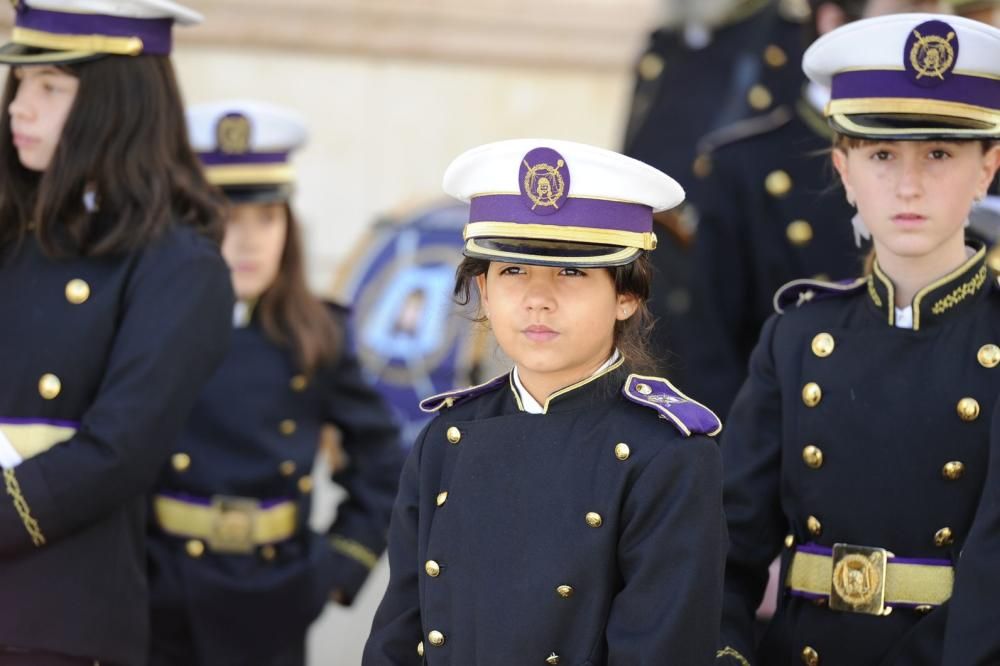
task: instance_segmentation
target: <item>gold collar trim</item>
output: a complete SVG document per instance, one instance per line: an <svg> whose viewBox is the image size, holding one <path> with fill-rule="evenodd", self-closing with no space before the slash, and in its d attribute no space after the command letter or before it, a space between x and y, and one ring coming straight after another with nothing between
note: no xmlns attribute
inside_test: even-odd
<svg viewBox="0 0 1000 666"><path fill-rule="evenodd" d="M541 414L547 414L552 401L595 381L605 376L621 367L625 360L624 356L620 356L618 360L614 362L602 371L553 393L546 399L542 405L543 410ZM519 410L523 412L525 411L516 386L513 381L513 368L509 373L509 386Z"/></svg>

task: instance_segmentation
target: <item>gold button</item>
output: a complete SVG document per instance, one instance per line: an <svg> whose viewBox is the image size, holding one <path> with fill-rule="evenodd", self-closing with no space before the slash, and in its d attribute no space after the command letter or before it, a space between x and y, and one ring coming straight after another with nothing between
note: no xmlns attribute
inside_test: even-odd
<svg viewBox="0 0 1000 666"><path fill-rule="evenodd" d="M456 427L452 426L447 429L446 434L447 440L452 444L457 444L461 441L462 435L461 431Z"/></svg>
<svg viewBox="0 0 1000 666"><path fill-rule="evenodd" d="M964 475L965 465L959 461L950 461L943 466L942 473L945 479L952 481L960 479Z"/></svg>
<svg viewBox="0 0 1000 666"><path fill-rule="evenodd" d="M417 646L417 652L418 656L423 657L424 655L424 646L423 641L420 641Z"/></svg>
<svg viewBox="0 0 1000 666"><path fill-rule="evenodd" d="M792 179L786 171L782 170L777 170L769 173L765 180L765 187L768 193L775 197L782 197L788 194L792 187Z"/></svg>
<svg viewBox="0 0 1000 666"><path fill-rule="evenodd" d="M618 443L615 447L614 451L615 455L618 460L623 461L627 460L630 456L630 447L625 443Z"/></svg>
<svg viewBox="0 0 1000 666"><path fill-rule="evenodd" d="M261 557L266 561L274 561L277 554L276 549L272 544L268 544L261 547L260 552Z"/></svg>
<svg viewBox="0 0 1000 666"><path fill-rule="evenodd" d="M805 405L809 407L814 407L818 405L822 398L822 391L818 384L811 382L805 385L802 390L802 398Z"/></svg>
<svg viewBox="0 0 1000 666"><path fill-rule="evenodd" d="M987 254L985 260L987 265L995 272L1000 272L1000 245L994 245Z"/></svg>
<svg viewBox="0 0 1000 666"><path fill-rule="evenodd" d="M201 540L193 539L186 542L185 548L188 555L193 558L199 558L205 553L205 545Z"/></svg>
<svg viewBox="0 0 1000 666"><path fill-rule="evenodd" d="M545 663L554 666L560 664L561 662L560 658L557 654L553 652L550 656L546 658Z"/></svg>
<svg viewBox="0 0 1000 666"><path fill-rule="evenodd" d="M588 512L585 517L586 524L590 527L594 528L598 528L602 526L603 522L602 518L599 513L593 512Z"/></svg>
<svg viewBox="0 0 1000 666"><path fill-rule="evenodd" d="M980 413L980 405L974 398L967 397L960 400L957 406L957 412L959 416L963 421L970 422L976 420Z"/></svg>
<svg viewBox="0 0 1000 666"><path fill-rule="evenodd" d="M807 519L807 527L810 533L815 536L820 536L822 529L822 525L820 521L814 516L810 515Z"/></svg>
<svg viewBox="0 0 1000 666"><path fill-rule="evenodd" d="M795 538L793 534L787 534L784 540L784 544L786 548L792 548L795 544Z"/></svg>
<svg viewBox="0 0 1000 666"><path fill-rule="evenodd" d="M301 493L306 494L311 492L314 484L311 476L302 476L298 481L298 488Z"/></svg>
<svg viewBox="0 0 1000 666"><path fill-rule="evenodd" d="M697 178L704 179L711 175L713 166L710 155L706 154L700 154L695 159L692 165L692 171Z"/></svg>
<svg viewBox="0 0 1000 666"><path fill-rule="evenodd" d="M919 605L913 608L915 612L920 615L925 615L930 612L934 608L930 605Z"/></svg>
<svg viewBox="0 0 1000 666"><path fill-rule="evenodd" d="M189 455L185 453L176 453L172 455L171 460L172 467L179 472L183 472L189 469L191 464L191 459Z"/></svg>
<svg viewBox="0 0 1000 666"><path fill-rule="evenodd" d="M784 50L776 44L770 44L765 48L763 56L766 64L773 68L779 68L784 66L787 62L787 56Z"/></svg>
<svg viewBox="0 0 1000 666"><path fill-rule="evenodd" d="M572 597L575 591L573 587L568 585L561 585L556 588L557 594L563 598L568 598Z"/></svg>
<svg viewBox="0 0 1000 666"><path fill-rule="evenodd" d="M982 346L978 352L977 357L978 360L981 365L986 368L993 368L1000 364L1000 347L994 344L987 344Z"/></svg>
<svg viewBox="0 0 1000 666"><path fill-rule="evenodd" d="M428 635L428 639L431 645L435 647L443 646L445 642L445 638L444 634L436 630L431 630Z"/></svg>
<svg viewBox="0 0 1000 666"><path fill-rule="evenodd" d="M292 377L290 381L290 387L293 391L297 392L301 392L305 390L308 384L307 378L303 375L299 374Z"/></svg>
<svg viewBox="0 0 1000 666"><path fill-rule="evenodd" d="M802 651L801 655L803 663L807 666L818 666L820 662L818 652L814 649L812 647L806 646Z"/></svg>
<svg viewBox="0 0 1000 666"><path fill-rule="evenodd" d="M833 352L835 348L835 340L831 334L823 332L818 334L813 338L811 346L813 352L817 357L824 358L830 356Z"/></svg>
<svg viewBox="0 0 1000 666"><path fill-rule="evenodd" d="M941 547L947 546L952 544L954 540L952 530L948 527L944 527L937 531L934 536L934 542L936 546Z"/></svg>
<svg viewBox="0 0 1000 666"><path fill-rule="evenodd" d="M90 293L90 288L87 282L81 279L73 279L68 282L65 287L65 296L68 302L79 305L84 303L89 299Z"/></svg>
<svg viewBox="0 0 1000 666"><path fill-rule="evenodd" d="M439 507L443 506L446 502L448 497L448 491L442 491L437 495L436 500L436 505Z"/></svg>
<svg viewBox="0 0 1000 666"><path fill-rule="evenodd" d="M824 458L823 453L821 449L813 445L809 445L804 448L802 452L802 456L803 460L807 466L813 469L818 469L823 466Z"/></svg>
<svg viewBox="0 0 1000 666"><path fill-rule="evenodd" d="M286 477L290 477L296 472L297 466L295 462L291 460L286 460L279 464L279 470L281 474Z"/></svg>
<svg viewBox="0 0 1000 666"><path fill-rule="evenodd" d="M635 388L637 392L643 395L649 395L652 393L652 389L649 385L642 383L638 383Z"/></svg>
<svg viewBox="0 0 1000 666"><path fill-rule="evenodd" d="M47 400L51 400L57 397L61 391L61 381L55 374L47 373L40 378L38 385L40 396Z"/></svg>
<svg viewBox="0 0 1000 666"><path fill-rule="evenodd" d="M437 578L441 572L440 565L436 561L432 560L428 560L425 564L425 571L428 576Z"/></svg>
<svg viewBox="0 0 1000 666"><path fill-rule="evenodd" d="M748 102L753 109L760 111L764 110L771 106L773 99L771 92L763 85L758 84L751 87L748 93L747 98Z"/></svg>
<svg viewBox="0 0 1000 666"><path fill-rule="evenodd" d="M641 78L646 81L654 80L660 76L664 68L665 63L663 58L653 53L646 53L640 60L638 64L638 71Z"/></svg>
<svg viewBox="0 0 1000 666"><path fill-rule="evenodd" d="M804 220L795 220L786 227L786 236L793 245L800 246L804 246L810 243L813 238L813 229L810 223Z"/></svg>
<svg viewBox="0 0 1000 666"><path fill-rule="evenodd" d="M297 426L295 421L290 419L286 419L281 421L279 425L279 430L284 436L289 436L295 433Z"/></svg>

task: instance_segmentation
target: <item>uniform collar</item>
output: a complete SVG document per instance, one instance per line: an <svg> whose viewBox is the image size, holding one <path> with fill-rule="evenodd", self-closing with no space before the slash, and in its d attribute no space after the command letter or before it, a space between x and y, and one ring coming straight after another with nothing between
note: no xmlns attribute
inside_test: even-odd
<svg viewBox="0 0 1000 666"><path fill-rule="evenodd" d="M956 269L918 291L912 302L913 330L918 330L941 323L973 306L986 291L989 274L985 261L985 247L980 243L971 244L975 253ZM875 260L872 273L868 278L868 299L886 319L889 326L894 326L896 313L893 283Z"/></svg>
<svg viewBox="0 0 1000 666"><path fill-rule="evenodd" d="M626 373L622 366L625 360L617 350L614 354L601 368L588 378L559 390L549 396L540 406L524 388L516 374L516 367L510 373L510 388L519 411L536 414L543 414L577 408L595 400L605 399L620 388L624 381ZM614 387L608 390L608 382L614 382Z"/></svg>

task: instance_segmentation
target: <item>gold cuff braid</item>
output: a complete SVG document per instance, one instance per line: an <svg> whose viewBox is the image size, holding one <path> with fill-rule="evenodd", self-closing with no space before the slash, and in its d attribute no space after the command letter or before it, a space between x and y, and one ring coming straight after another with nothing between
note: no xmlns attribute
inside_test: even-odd
<svg viewBox="0 0 1000 666"><path fill-rule="evenodd" d="M371 570L376 564L378 560L378 555L374 552L362 544L358 542L339 535L334 534L329 537L329 541L332 547L340 553L358 562Z"/></svg>
<svg viewBox="0 0 1000 666"><path fill-rule="evenodd" d="M33 544L37 547L45 546L46 540L40 529L38 522L31 516L29 507L21 491L20 486L15 476L13 469L5 469L3 472L7 494L12 498L13 504L31 538Z"/></svg>
<svg viewBox="0 0 1000 666"><path fill-rule="evenodd" d="M734 659L742 666L751 666L750 662L740 653L732 647L728 646L716 652L716 657L717 659L725 657L730 657Z"/></svg>

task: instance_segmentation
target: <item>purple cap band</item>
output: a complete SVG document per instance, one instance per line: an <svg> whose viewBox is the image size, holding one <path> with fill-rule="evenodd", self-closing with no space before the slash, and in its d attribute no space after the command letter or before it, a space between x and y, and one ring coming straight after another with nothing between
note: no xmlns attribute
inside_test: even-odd
<svg viewBox="0 0 1000 666"><path fill-rule="evenodd" d="M45 425L70 428L78 428L80 423L76 421L25 417L0 417L0 425Z"/></svg>
<svg viewBox="0 0 1000 666"><path fill-rule="evenodd" d="M239 153L224 153L220 151L198 153L199 158L203 165L209 166L255 164L284 164L288 162L289 152L261 152Z"/></svg>
<svg viewBox="0 0 1000 666"><path fill-rule="evenodd" d="M641 233L652 232L652 208L642 204L583 198L567 198L558 211L542 216L531 211L525 204L520 194L497 194L476 197L471 201L469 222L499 222L525 224L541 224L565 227L579 227Z"/></svg>
<svg viewBox="0 0 1000 666"><path fill-rule="evenodd" d="M887 70L860 70L837 73L833 78L831 100L866 98L896 98L930 100L968 104L1000 111L1000 80L952 73L936 87L929 88L916 82L911 74L905 71Z"/></svg>
<svg viewBox="0 0 1000 666"><path fill-rule="evenodd" d="M172 48L172 32L173 18L140 19L96 14L69 13L45 10L30 7L24 2L19 2L17 10L16 27L63 35L121 37L125 38L136 37L142 40L144 54L161 55L169 55Z"/></svg>
<svg viewBox="0 0 1000 666"><path fill-rule="evenodd" d="M181 492L159 492L158 495L176 500L185 503L203 506L211 506L213 503L213 499L188 494ZM289 498L279 498L275 499L265 499L257 500L261 509L267 509L288 502L295 501Z"/></svg>

